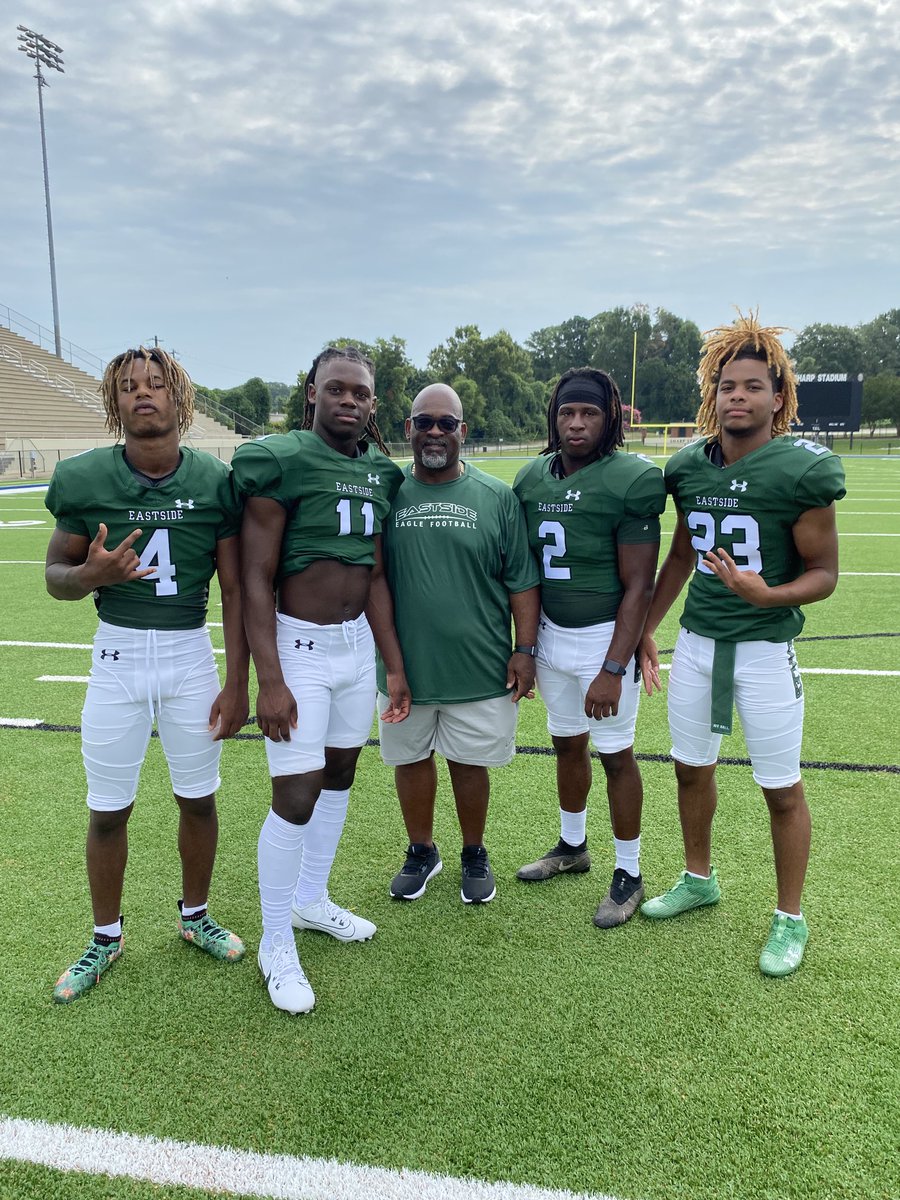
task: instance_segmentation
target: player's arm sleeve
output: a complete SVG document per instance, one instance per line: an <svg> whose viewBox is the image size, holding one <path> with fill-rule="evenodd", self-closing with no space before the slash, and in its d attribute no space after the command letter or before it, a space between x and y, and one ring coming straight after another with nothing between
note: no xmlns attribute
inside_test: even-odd
<svg viewBox="0 0 900 1200"><path fill-rule="evenodd" d="M509 593L518 593L539 585L540 577L536 561L529 547L524 511L513 491L508 488L508 495L503 498L507 531L503 576L503 583Z"/></svg>
<svg viewBox="0 0 900 1200"><path fill-rule="evenodd" d="M236 488L233 472L228 470L220 481L218 490L220 507L222 514L222 519L216 531L217 540L224 540L239 534L241 526L243 510L243 501Z"/></svg>
<svg viewBox="0 0 900 1200"><path fill-rule="evenodd" d="M513 491L521 502L525 481L533 464L529 462L520 468L516 475L513 485Z"/></svg>
<svg viewBox="0 0 900 1200"><path fill-rule="evenodd" d="M269 446L262 441L256 441L239 446L234 453L231 464L234 484L237 493L241 498L256 497L274 499L286 506L290 503L284 493L284 474L281 462Z"/></svg>
<svg viewBox="0 0 900 1200"><path fill-rule="evenodd" d="M77 513L72 511L63 482L60 477L59 471L55 470L45 497L45 506L56 519L57 527L66 532L84 536L91 540L93 536L88 529L86 522Z"/></svg>
<svg viewBox="0 0 900 1200"><path fill-rule="evenodd" d="M664 510L666 502L666 486L662 471L654 467L641 473L628 489L623 504L623 517L617 528L616 540L620 544L636 544L660 541L661 534L659 517Z"/></svg>
<svg viewBox="0 0 900 1200"><path fill-rule="evenodd" d="M842 499L846 495L845 478L841 459L836 455L821 455L798 480L795 492L795 497L802 510L818 507L826 507L834 501Z"/></svg>

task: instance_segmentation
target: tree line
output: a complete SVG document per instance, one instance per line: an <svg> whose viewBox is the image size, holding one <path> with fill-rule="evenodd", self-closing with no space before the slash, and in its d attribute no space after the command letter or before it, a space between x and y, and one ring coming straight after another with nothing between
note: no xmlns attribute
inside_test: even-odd
<svg viewBox="0 0 900 1200"><path fill-rule="evenodd" d="M471 440L540 440L546 432L546 405L559 376L571 366L595 366L611 373L627 406L634 395L634 411L626 414L632 423L691 422L700 403L696 374L703 337L698 325L663 309L640 304L603 311L589 318L579 316L535 331L520 345L504 330L485 336L475 324L462 326L429 353L424 369L409 360L405 339L395 336L368 343L349 337L334 338L331 344L354 343L375 362L379 425L387 441L404 441L404 422L415 394L430 382L448 382L461 397ZM872 429L881 424L895 425L900 436L900 307L854 327L825 324L807 325L797 336L790 350L799 374L827 372L863 374L863 425ZM198 394L237 414L236 426L267 423L274 408L283 408L286 428L300 428L307 373L300 370L295 386L252 378L239 387L225 390L198 387Z"/></svg>

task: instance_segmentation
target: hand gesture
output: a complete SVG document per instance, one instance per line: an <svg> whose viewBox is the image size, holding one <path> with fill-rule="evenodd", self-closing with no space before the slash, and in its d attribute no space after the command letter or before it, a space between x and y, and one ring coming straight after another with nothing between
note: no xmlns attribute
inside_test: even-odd
<svg viewBox="0 0 900 1200"><path fill-rule="evenodd" d="M514 703L523 698L534 699L535 661L533 655L517 652L512 654L508 662L506 685L507 690L511 689L511 699Z"/></svg>
<svg viewBox="0 0 900 1200"><path fill-rule="evenodd" d="M727 588L751 604L758 607L768 607L769 587L758 572L747 569L739 569L733 559L721 546L715 551L707 551L704 557L704 561Z"/></svg>
<svg viewBox="0 0 900 1200"><path fill-rule="evenodd" d="M142 578L155 572L155 567L140 569L140 557L132 547L142 533L141 529L136 529L126 536L118 546L109 552L104 546L108 532L107 526L101 522L96 535L90 544L85 564L85 572L92 580L96 580L95 586L106 586Z"/></svg>

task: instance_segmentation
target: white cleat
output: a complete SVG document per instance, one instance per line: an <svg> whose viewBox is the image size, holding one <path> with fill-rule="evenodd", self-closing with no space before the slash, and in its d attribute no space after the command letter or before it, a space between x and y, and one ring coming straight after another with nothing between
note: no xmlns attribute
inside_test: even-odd
<svg viewBox="0 0 900 1200"><path fill-rule="evenodd" d="M294 1014L311 1011L315 1004L315 996L302 969L293 939L286 940L281 934L276 934L272 939L270 951L266 952L261 945L258 954L258 963L265 980L271 1000L278 1009Z"/></svg>
<svg viewBox="0 0 900 1200"><path fill-rule="evenodd" d="M333 902L326 891L320 899L301 908L292 905L292 927L302 930L311 930L325 933L342 942L366 941L372 938L378 928L375 924L341 907Z"/></svg>

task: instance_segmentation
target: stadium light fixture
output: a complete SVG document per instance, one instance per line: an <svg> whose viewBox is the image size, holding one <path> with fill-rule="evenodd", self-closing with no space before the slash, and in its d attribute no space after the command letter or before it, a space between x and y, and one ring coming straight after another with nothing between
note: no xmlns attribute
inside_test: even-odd
<svg viewBox="0 0 900 1200"><path fill-rule="evenodd" d="M19 49L35 62L38 88L40 126L50 266L55 346L56 357L62 358L58 301L48 168L42 89L49 85L43 75L42 68L64 72L61 47L40 34L20 24L18 28Z"/></svg>

